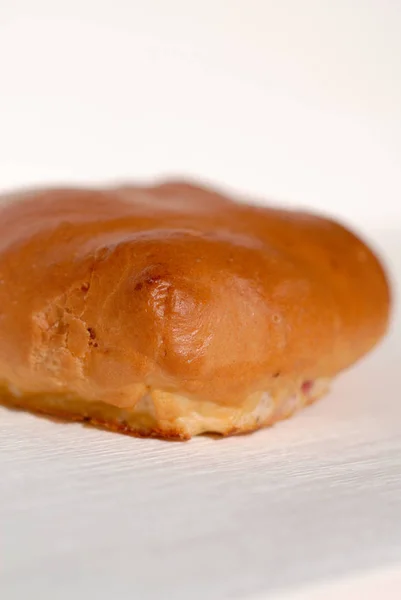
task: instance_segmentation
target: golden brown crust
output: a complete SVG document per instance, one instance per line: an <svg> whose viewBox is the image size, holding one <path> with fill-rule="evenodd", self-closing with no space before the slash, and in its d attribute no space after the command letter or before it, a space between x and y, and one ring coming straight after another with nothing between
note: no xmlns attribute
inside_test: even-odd
<svg viewBox="0 0 401 600"><path fill-rule="evenodd" d="M389 289L383 270L374 254L356 236L335 222L304 213L234 203L219 193L185 183L175 182L147 188L133 187L99 190L48 190L22 194L0 208L0 383L17 389L20 396L62 394L131 410L150 388L228 407L238 407L251 395L265 390L274 396L280 389L297 390L303 381L331 378L360 358L373 347L386 331L389 313Z"/></svg>

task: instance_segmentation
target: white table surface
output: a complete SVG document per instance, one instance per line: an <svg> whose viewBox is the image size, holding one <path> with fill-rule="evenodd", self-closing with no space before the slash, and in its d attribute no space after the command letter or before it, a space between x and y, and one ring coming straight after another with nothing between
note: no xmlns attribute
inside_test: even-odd
<svg viewBox="0 0 401 600"><path fill-rule="evenodd" d="M387 261L397 291L401 282L401 6L399 2L351 0L337 2L252 0L165 0L99 2L82 0L59 3L49 0L3 0L0 10L0 190L40 183L70 183L151 177L162 174L200 176L238 191L327 212L352 224L376 244ZM216 441L205 437L182 443L140 440L0 409L0 599L19 600L29 597L43 600L126 599L287 600L401 598L401 320L396 309L392 331L381 347L334 383L332 394L293 419L253 435Z"/></svg>

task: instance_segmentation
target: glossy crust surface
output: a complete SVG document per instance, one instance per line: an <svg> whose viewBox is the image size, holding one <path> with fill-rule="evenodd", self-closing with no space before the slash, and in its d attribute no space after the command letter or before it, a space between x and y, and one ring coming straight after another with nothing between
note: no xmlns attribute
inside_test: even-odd
<svg viewBox="0 0 401 600"><path fill-rule="evenodd" d="M231 200L213 190L179 181L150 187L122 187L99 190L55 189L12 195L0 206L0 380L3 402L65 417L84 419L136 434L184 438L206 431L236 433L269 424L293 411L284 409L295 397L294 409L312 400L309 382L326 381L364 356L386 332L389 314L389 289L382 267L370 249L352 233L335 222L305 213L253 206ZM263 399L270 398L273 406L261 416L249 418Z"/></svg>

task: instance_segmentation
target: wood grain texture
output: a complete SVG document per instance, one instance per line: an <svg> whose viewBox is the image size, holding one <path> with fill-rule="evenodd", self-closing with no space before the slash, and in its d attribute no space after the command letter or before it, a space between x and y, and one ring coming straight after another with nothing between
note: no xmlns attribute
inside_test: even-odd
<svg viewBox="0 0 401 600"><path fill-rule="evenodd" d="M272 429L234 439L217 440L200 438L184 444L126 438L74 424L53 423L29 414L0 410L0 586L4 599L16 600L27 596L62 600L89 598L96 590L96 598L187 599L244 599L281 597L326 582L396 566L401 556L401 404L399 398L400 322L398 318L390 337L368 360L339 379L331 395L299 416ZM382 246L389 251L393 275L401 274L398 238L386 232Z"/></svg>

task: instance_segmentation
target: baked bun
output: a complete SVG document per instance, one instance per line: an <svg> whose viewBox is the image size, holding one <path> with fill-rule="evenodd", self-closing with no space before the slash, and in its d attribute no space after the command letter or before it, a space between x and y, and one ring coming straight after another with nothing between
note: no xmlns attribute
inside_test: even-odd
<svg viewBox="0 0 401 600"><path fill-rule="evenodd" d="M0 208L0 374L2 403L68 419L82 420L114 430L145 436L186 439L196 434L211 432L225 435L249 431L274 423L321 396L334 376L360 359L385 333L389 315L389 290L383 270L374 254L354 234L333 221L305 213L239 204L212 190L178 181L152 187L121 187L101 190L57 189L20 194L5 199Z"/></svg>

